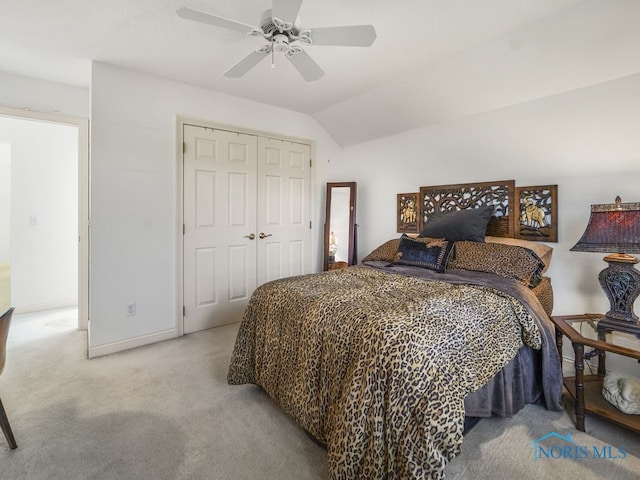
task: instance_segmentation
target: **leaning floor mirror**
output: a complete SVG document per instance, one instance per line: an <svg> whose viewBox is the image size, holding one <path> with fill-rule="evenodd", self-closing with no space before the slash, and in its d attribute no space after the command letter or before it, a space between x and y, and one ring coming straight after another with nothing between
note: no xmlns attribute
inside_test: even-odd
<svg viewBox="0 0 640 480"><path fill-rule="evenodd" d="M324 270L330 270L344 268L357 263L356 218L356 182L341 182L339 183L327 183L325 223L324 228Z"/></svg>

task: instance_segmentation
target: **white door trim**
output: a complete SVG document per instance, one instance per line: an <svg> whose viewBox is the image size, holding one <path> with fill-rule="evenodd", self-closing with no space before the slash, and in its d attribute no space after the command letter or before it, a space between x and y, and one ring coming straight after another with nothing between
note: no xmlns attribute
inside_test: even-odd
<svg viewBox="0 0 640 480"><path fill-rule="evenodd" d="M89 119L59 114L46 113L0 106L0 116L11 117L74 126L78 128L78 230L79 234L78 255L78 330L87 330L89 322L89 259L90 239L89 224L90 226L89 185Z"/></svg>
<svg viewBox="0 0 640 480"><path fill-rule="evenodd" d="M175 327L177 336L184 336L183 319L184 291L183 278L184 269L183 254L183 226L184 222L183 213L184 199L183 185L184 181L183 160L184 126L189 125L241 133L246 134L274 138L311 146L311 160L315 159L315 141L276 133L250 129L249 128L217 123L201 119L179 115L176 118L176 225L176 249L175 254L176 276ZM310 178L309 199L310 211L315 212L315 181L315 169L311 167ZM316 236L312 234L312 252L316 250Z"/></svg>

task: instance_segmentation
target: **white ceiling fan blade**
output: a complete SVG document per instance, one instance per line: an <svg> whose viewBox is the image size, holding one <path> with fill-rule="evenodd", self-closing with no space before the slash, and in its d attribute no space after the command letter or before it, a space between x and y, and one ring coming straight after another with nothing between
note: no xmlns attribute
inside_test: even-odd
<svg viewBox="0 0 640 480"><path fill-rule="evenodd" d="M324 74L324 72L310 56L300 47L292 47L286 54L286 56L297 70L303 77L306 81L313 81L321 78Z"/></svg>
<svg viewBox="0 0 640 480"><path fill-rule="evenodd" d="M256 27L233 20L223 17L206 13L186 7L182 7L175 12L182 18L219 27L225 28L238 31L245 33L249 33L255 30Z"/></svg>
<svg viewBox="0 0 640 480"><path fill-rule="evenodd" d="M285 23L293 26L297 18L302 2L302 0L273 0L272 5L272 17L276 18Z"/></svg>
<svg viewBox="0 0 640 480"><path fill-rule="evenodd" d="M228 69L223 75L229 78L237 78L241 77L258 64L262 60L267 57L271 50L270 45L266 45L255 50Z"/></svg>
<svg viewBox="0 0 640 480"><path fill-rule="evenodd" d="M372 45L377 36L373 25L353 25L351 26L328 27L314 28L310 29L310 43L314 45L341 46L359 46L366 47Z"/></svg>

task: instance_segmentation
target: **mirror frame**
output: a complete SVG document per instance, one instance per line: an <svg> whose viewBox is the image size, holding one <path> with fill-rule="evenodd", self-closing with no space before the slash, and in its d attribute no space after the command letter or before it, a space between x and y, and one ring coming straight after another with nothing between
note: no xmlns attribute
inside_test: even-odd
<svg viewBox="0 0 640 480"><path fill-rule="evenodd" d="M356 201L356 182L333 182L326 185L326 202L324 233L324 254L323 271L329 270L329 247L331 228L330 229L331 213L332 188L342 188L346 187L350 189L349 200L349 206L350 210L348 224L349 222L348 256L347 261L348 266L356 264L357 260Z"/></svg>

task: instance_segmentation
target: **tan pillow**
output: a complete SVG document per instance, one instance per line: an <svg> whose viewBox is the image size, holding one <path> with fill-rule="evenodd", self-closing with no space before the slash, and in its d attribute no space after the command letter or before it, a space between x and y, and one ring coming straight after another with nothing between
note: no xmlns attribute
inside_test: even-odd
<svg viewBox="0 0 640 480"><path fill-rule="evenodd" d="M549 267L552 258L553 248L543 243L520 239L501 237L485 236L485 242L490 243L495 243L520 246L532 250L541 259L544 264L544 267L541 273L545 273Z"/></svg>

